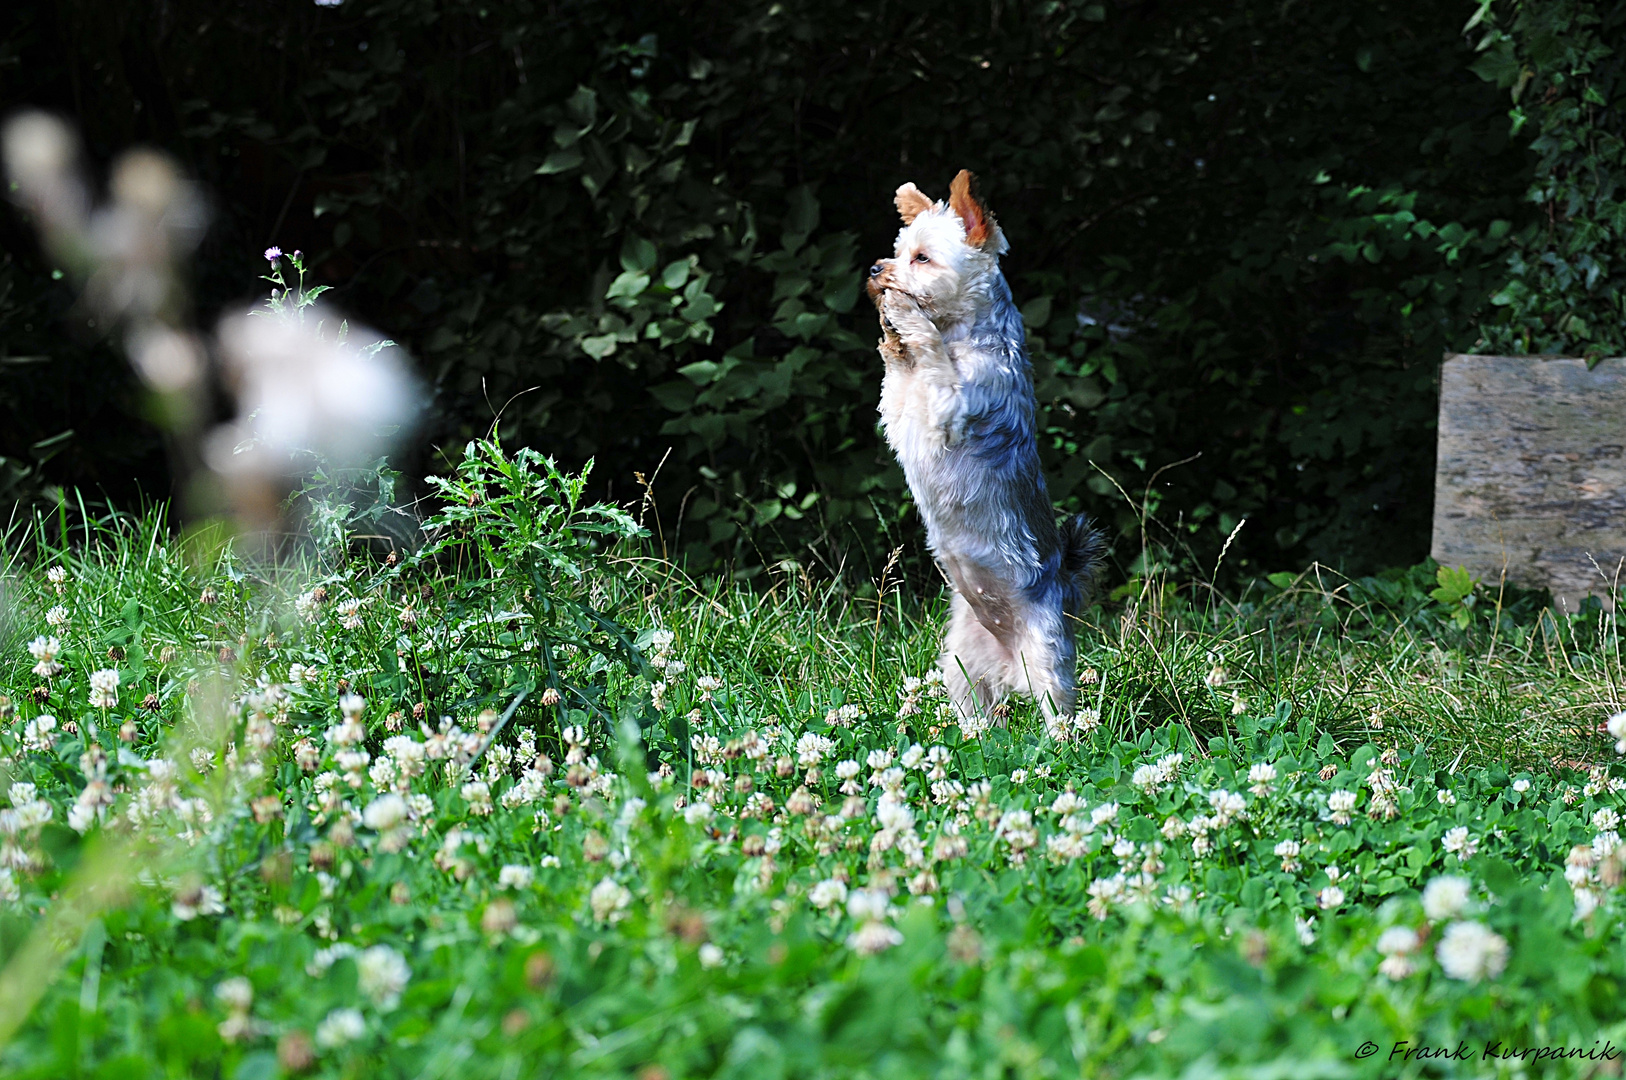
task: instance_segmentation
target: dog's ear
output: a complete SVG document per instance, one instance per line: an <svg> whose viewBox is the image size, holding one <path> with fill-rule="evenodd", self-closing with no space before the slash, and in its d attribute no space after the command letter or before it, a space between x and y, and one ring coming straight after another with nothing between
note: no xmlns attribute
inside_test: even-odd
<svg viewBox="0 0 1626 1080"><path fill-rule="evenodd" d="M985 246L991 238L998 234L997 226L985 207L972 193L973 174L968 170L961 170L951 183L949 206L961 218L965 228L967 243L980 248Z"/></svg>
<svg viewBox="0 0 1626 1080"><path fill-rule="evenodd" d="M911 182L907 182L898 188L895 195L895 204L905 225L910 224L921 213L931 208L933 202Z"/></svg>

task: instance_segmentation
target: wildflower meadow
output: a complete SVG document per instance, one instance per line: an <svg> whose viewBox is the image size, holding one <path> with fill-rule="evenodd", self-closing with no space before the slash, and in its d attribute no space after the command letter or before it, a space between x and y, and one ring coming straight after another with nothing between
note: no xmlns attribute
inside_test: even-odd
<svg viewBox="0 0 1626 1080"><path fill-rule="evenodd" d="M1615 715L1621 671L1614 617L1597 609L1566 617L1491 593L1461 620L1426 570L1348 581L1317 569L1260 583L1240 599L1166 600L1155 589L1096 610L1081 636L1081 710L1050 722L1026 702L993 716L960 716L932 673L941 602L892 587L860 591L783 567L765 588L692 580L658 557L628 510L584 501L585 482L538 454L477 440L438 486L442 506L414 550L351 545L273 563L246 558L223 533L174 533L163 514L62 513L14 526L6 544L0 833L0 1068L11 1077L569 1077L1618 1075L1622 1030L1623 716Z"/></svg>

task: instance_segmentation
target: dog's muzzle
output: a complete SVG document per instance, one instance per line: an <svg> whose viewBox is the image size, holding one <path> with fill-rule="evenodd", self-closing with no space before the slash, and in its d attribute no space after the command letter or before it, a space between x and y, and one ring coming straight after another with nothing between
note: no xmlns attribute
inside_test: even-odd
<svg viewBox="0 0 1626 1080"><path fill-rule="evenodd" d="M886 262L882 261L873 264L869 269L865 283L866 291L872 302L878 306L885 291L892 284L892 275Z"/></svg>

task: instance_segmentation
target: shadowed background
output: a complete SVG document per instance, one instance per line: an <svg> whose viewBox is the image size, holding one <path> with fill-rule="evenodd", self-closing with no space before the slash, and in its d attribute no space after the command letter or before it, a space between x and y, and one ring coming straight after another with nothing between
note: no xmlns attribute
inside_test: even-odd
<svg viewBox="0 0 1626 1080"><path fill-rule="evenodd" d="M874 573L896 544L918 568L921 539L900 475L874 428L880 374L873 314L858 295L859 270L891 247L893 188L908 179L940 198L958 167L972 168L1013 246L1005 265L1034 343L1047 473L1059 504L1105 517L1119 533L1119 575L1146 573L1133 499L1151 487L1152 559L1206 569L1243 516L1227 565L1248 576L1318 558L1357 571L1419 561L1428 550L1439 357L1483 343L1515 258L1554 217L1524 198L1544 160L1529 148L1536 124L1510 138L1508 86L1528 83L1512 44L1463 29L1476 4L1174 3L558 3L124 3L72 1L23 9L0 40L0 101L50 108L79 125L97 165L135 142L165 147L208 187L215 218L193 272L200 317L254 292L264 247L302 248L336 301L409 347L435 394L429 443L400 463L411 476L442 466L502 408L501 436L576 464L595 457L594 487L622 501L642 496L634 471L653 476L661 542L674 554L749 576L784 559ZM52 500L67 485L125 504L170 493L164 455L135 381L9 209L0 213L0 437L9 497ZM1609 101L1617 62L1606 50L1589 59ZM1610 340L1584 327L1553 332L1562 348ZM1597 36L1618 39L1622 17L1611 13ZM1542 101L1568 101L1560 78Z"/></svg>

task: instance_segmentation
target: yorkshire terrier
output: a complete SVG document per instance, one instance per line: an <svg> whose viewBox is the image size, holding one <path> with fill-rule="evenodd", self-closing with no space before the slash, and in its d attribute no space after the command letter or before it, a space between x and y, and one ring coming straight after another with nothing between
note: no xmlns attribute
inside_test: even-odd
<svg viewBox="0 0 1626 1080"><path fill-rule="evenodd" d="M1030 693L1048 716L1069 715L1075 706L1075 625L1103 559L1104 536L1081 514L1058 524L1040 466L1035 429L1036 400L1023 323L998 262L1009 246L995 219L971 192L972 174L963 170L952 181L948 203L934 202L910 182L897 189L895 203L904 223L892 258L879 260L870 269L866 290L879 311L883 335L879 347L885 367L879 411L887 440L896 454L926 526L928 545L955 591L939 664L951 695L963 713L986 713L1012 693Z"/></svg>

